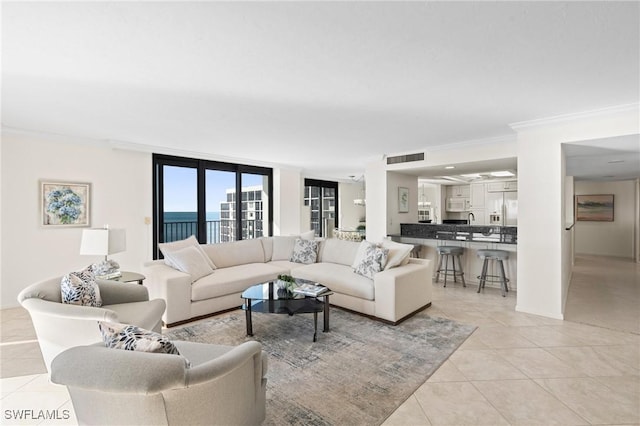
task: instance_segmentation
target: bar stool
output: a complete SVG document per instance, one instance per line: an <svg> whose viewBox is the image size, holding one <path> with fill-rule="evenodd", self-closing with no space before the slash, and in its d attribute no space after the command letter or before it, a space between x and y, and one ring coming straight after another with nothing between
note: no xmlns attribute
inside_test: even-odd
<svg viewBox="0 0 640 426"><path fill-rule="evenodd" d="M500 282L503 298L508 290L507 284L510 280L506 278L503 261L509 259L509 252L502 250L487 250L478 250L477 255L479 258L484 260L482 268L481 275L477 277L479 279L479 283L477 293L480 293L481 289L485 287L486 281L493 282ZM497 262L499 267L499 275L490 275L487 273L490 260L492 262Z"/></svg>
<svg viewBox="0 0 640 426"><path fill-rule="evenodd" d="M457 281L457 277L460 276L464 287L466 287L466 283L464 278L464 274L461 262L461 257L464 250L462 247L452 246L438 246L437 251L440 256L440 258L436 276L436 281L437 283L442 272L444 276L444 287L446 287L447 279L447 275L452 275L455 283ZM449 258L451 258L452 272L448 270ZM459 269L457 272L455 260L458 259L458 265ZM445 266L443 272L442 268L443 258Z"/></svg>

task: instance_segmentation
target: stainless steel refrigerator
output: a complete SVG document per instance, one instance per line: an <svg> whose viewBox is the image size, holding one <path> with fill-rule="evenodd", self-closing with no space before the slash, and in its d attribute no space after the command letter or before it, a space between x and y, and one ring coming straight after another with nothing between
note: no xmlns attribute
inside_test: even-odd
<svg viewBox="0 0 640 426"><path fill-rule="evenodd" d="M486 200L490 225L513 226L517 226L517 217L518 209L517 192L495 192L487 193L487 198Z"/></svg>

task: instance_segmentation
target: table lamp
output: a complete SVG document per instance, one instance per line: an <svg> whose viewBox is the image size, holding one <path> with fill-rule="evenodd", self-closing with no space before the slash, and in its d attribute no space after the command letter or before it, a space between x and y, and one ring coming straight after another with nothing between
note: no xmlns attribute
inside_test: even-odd
<svg viewBox="0 0 640 426"><path fill-rule="evenodd" d="M100 255L104 256L104 260L100 263L94 264L94 272L98 277L106 279L113 278L121 276L118 263L112 260L108 260L107 256L111 254L122 252L126 250L126 233L124 229L111 229L106 226L103 228L83 229L80 251L80 255Z"/></svg>

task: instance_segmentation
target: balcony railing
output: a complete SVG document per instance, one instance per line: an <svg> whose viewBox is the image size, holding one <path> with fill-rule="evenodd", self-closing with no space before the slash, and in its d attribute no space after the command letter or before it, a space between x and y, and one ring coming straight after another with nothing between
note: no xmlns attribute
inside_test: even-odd
<svg viewBox="0 0 640 426"><path fill-rule="evenodd" d="M234 241L235 237L236 221L231 220L215 220L206 222L207 244ZM170 242L185 239L192 235L197 235L198 231L198 223L195 221L185 221L181 222L164 222L164 242ZM263 236L263 229L257 229L257 222L263 221L251 220L242 220L243 228L243 239L251 239Z"/></svg>

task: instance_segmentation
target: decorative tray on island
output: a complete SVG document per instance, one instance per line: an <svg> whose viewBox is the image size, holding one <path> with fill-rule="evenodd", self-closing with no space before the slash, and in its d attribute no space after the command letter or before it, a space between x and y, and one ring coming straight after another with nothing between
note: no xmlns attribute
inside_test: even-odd
<svg viewBox="0 0 640 426"><path fill-rule="evenodd" d="M314 297L319 296L328 291L328 288L320 285L304 283L293 289L293 293L302 294L308 296Z"/></svg>

